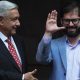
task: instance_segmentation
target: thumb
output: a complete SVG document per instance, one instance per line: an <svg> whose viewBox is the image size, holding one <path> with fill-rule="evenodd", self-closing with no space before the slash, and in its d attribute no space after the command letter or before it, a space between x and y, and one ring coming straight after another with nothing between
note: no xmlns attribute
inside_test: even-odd
<svg viewBox="0 0 80 80"><path fill-rule="evenodd" d="M29 73L32 74L32 75L36 73L37 71L37 69L35 69L31 72Z"/></svg>
<svg viewBox="0 0 80 80"><path fill-rule="evenodd" d="M58 27L59 30L64 29L66 28L64 27Z"/></svg>

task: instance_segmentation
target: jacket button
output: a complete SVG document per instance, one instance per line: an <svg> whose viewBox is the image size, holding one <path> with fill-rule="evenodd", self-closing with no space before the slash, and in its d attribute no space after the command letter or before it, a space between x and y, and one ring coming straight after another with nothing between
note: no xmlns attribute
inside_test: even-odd
<svg viewBox="0 0 80 80"><path fill-rule="evenodd" d="M64 76L66 76L66 73L64 73Z"/></svg>

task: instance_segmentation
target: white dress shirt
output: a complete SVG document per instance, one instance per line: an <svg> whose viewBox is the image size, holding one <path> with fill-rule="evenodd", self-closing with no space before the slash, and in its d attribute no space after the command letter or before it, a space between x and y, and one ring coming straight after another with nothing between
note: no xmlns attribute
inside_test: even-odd
<svg viewBox="0 0 80 80"><path fill-rule="evenodd" d="M3 42L7 48L8 50L8 43L6 42L7 38L1 31L0 34L0 38ZM14 46L16 50L16 52L18 56L21 63L22 63L18 50L14 41L12 37L11 36L11 41Z"/></svg>
<svg viewBox="0 0 80 80"><path fill-rule="evenodd" d="M66 51L67 63L67 69L66 80L80 80L79 78L80 76L79 77L80 71L80 41L79 41L74 45L72 45L68 42L70 41L67 41L66 45L66 49L67 53Z"/></svg>

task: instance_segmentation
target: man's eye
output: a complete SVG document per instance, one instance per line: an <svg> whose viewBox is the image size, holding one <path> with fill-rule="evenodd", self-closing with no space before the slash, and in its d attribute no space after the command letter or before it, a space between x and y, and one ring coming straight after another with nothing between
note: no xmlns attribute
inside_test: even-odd
<svg viewBox="0 0 80 80"><path fill-rule="evenodd" d="M18 20L18 18L13 18L12 21L14 21Z"/></svg>
<svg viewBox="0 0 80 80"><path fill-rule="evenodd" d="M64 19L65 22L70 22L70 20L68 19Z"/></svg>
<svg viewBox="0 0 80 80"><path fill-rule="evenodd" d="M79 20L78 19L74 19L71 21L75 22Z"/></svg>

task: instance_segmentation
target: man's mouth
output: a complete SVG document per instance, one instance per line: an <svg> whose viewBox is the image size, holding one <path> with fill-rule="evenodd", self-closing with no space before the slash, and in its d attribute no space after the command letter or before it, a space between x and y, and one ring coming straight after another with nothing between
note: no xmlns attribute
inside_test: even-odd
<svg viewBox="0 0 80 80"><path fill-rule="evenodd" d="M75 28L71 28L67 30L70 31L75 32L77 30Z"/></svg>
<svg viewBox="0 0 80 80"><path fill-rule="evenodd" d="M66 34L70 37L75 37L79 35L79 27L77 26L70 26L66 27Z"/></svg>

